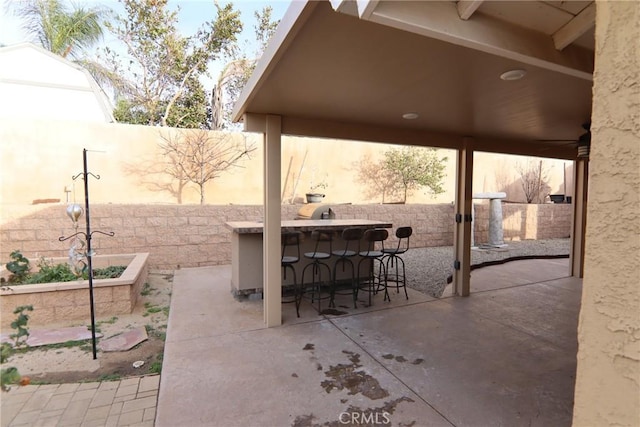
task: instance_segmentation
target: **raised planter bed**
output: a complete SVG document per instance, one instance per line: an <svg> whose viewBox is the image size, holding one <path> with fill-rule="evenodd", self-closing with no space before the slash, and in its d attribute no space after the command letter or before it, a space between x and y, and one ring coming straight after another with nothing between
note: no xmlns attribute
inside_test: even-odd
<svg viewBox="0 0 640 427"><path fill-rule="evenodd" d="M78 281L21 285L5 285L0 288L1 316L0 326L4 329L10 328L10 324L14 319L13 310L20 305L33 305L33 310L30 314L29 326L33 326L72 321L90 320L89 284L87 279ZM138 253L135 254L99 255L92 257L93 268L101 268L116 265L126 265L127 267L120 277L112 279L93 279L95 315L97 319L132 313L148 274L147 261L149 253ZM52 263L67 263L67 258L51 258ZM3 268L0 275L6 278L10 273Z"/></svg>

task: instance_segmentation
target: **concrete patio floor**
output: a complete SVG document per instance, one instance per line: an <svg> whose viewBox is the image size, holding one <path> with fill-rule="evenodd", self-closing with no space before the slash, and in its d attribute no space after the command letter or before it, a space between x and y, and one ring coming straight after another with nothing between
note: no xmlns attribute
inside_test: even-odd
<svg viewBox="0 0 640 427"><path fill-rule="evenodd" d="M568 259L515 261L472 271L472 294L469 298L449 297L435 299L413 291L406 302L403 294L391 293L392 303L382 301L382 293L376 296L373 307L353 309L347 296L336 305L342 315L319 315L311 305L303 304L299 320L292 304L283 305L283 326L265 329L262 318L262 301L235 301L230 292L230 266L222 266L177 270L175 275L155 425L160 427L187 426L318 426L322 425L467 426L562 426L571 424L577 348L577 325L581 294L581 280L567 276Z"/></svg>

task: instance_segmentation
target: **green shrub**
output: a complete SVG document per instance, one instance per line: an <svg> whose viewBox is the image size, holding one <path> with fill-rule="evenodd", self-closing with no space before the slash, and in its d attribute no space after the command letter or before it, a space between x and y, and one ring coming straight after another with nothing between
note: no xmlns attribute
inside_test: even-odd
<svg viewBox="0 0 640 427"><path fill-rule="evenodd" d="M14 348L18 348L26 345L26 341L30 334L28 328L29 315L24 312L33 311L33 305L17 306L12 313L17 316L10 326L17 332L10 334L9 337L15 341L12 344Z"/></svg>
<svg viewBox="0 0 640 427"><path fill-rule="evenodd" d="M9 359L14 353L15 352L13 347L10 343L6 342L4 342L0 344L0 363L6 363Z"/></svg>
<svg viewBox="0 0 640 427"><path fill-rule="evenodd" d="M109 266L109 267L93 269L94 274L93 275L94 279L101 279L116 278L120 277L126 268L126 266ZM88 274L87 276L86 278L88 278Z"/></svg>
<svg viewBox="0 0 640 427"><path fill-rule="evenodd" d="M18 250L14 250L10 255L13 261L8 262L6 265L7 270L12 273L9 278L9 282L23 282L27 276L30 269L30 264L29 260L25 257Z"/></svg>
<svg viewBox="0 0 640 427"><path fill-rule="evenodd" d="M20 382L21 376L16 367L8 367L8 368L0 370L0 386L4 391L8 390L7 386L12 384L16 384Z"/></svg>
<svg viewBox="0 0 640 427"><path fill-rule="evenodd" d="M7 269L13 273L9 278L9 282L17 285L24 284L66 282L82 279L88 279L88 273L84 272L79 278L68 264L64 263L60 264L55 264L43 258L38 262L39 271L34 273L29 273L30 267L29 260L18 251L11 252L12 261L6 264ZM104 279L120 277L126 268L126 266L110 266L103 268L93 268L93 275L94 279Z"/></svg>
<svg viewBox="0 0 640 427"><path fill-rule="evenodd" d="M43 258L38 265L40 270L37 272L30 275L24 283L30 283L28 284L39 283L67 282L70 281L77 280L78 278L73 272L68 264L53 264Z"/></svg>
<svg viewBox="0 0 640 427"><path fill-rule="evenodd" d="M13 343L2 343L0 350L0 362L4 363L8 362L9 358L14 354L17 348L27 347L26 340L29 336L28 325L29 316L24 311L32 311L33 307L29 304L24 306L19 306L12 312L17 315L16 319L11 323L11 328L17 331L9 336L13 341ZM7 367L0 370L0 388L4 391L10 390L7 385L19 383L21 376L16 367Z"/></svg>

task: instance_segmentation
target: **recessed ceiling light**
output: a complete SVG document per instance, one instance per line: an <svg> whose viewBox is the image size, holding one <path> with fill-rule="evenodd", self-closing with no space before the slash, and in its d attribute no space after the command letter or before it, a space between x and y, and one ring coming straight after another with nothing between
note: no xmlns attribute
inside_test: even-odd
<svg viewBox="0 0 640 427"><path fill-rule="evenodd" d="M517 69L515 70L511 70L507 71L500 75L501 80L510 81L522 79L526 74L526 71L521 69Z"/></svg>
<svg viewBox="0 0 640 427"><path fill-rule="evenodd" d="M413 120L418 118L419 117L418 113L414 112L407 112L409 113L405 113L402 115L403 119L409 120Z"/></svg>

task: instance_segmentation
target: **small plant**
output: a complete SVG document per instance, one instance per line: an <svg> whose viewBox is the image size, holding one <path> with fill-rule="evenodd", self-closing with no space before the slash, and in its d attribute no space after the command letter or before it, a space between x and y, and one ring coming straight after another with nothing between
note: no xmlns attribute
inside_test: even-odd
<svg viewBox="0 0 640 427"><path fill-rule="evenodd" d="M145 327L146 331L149 336L153 336L163 341L163 342L166 341L166 325L162 325L157 329L153 326L149 324L148 323ZM161 331L160 329L165 329L165 331Z"/></svg>
<svg viewBox="0 0 640 427"><path fill-rule="evenodd" d="M310 189L310 193L317 193L321 192L319 190L327 189L328 185L325 181L319 181L317 182L311 182Z"/></svg>
<svg viewBox="0 0 640 427"><path fill-rule="evenodd" d="M77 280L78 276L73 272L68 264L55 264L42 258L38 264L39 271L29 276L23 283L42 283L65 282Z"/></svg>
<svg viewBox="0 0 640 427"><path fill-rule="evenodd" d="M111 266L97 269L93 269L93 275L94 279L101 279L116 278L120 277L126 268L126 266ZM87 277L83 277L86 279L88 278L88 274Z"/></svg>
<svg viewBox="0 0 640 427"><path fill-rule="evenodd" d="M93 349L92 345L85 342L86 343L78 347L79 349L80 350L86 353L89 353L93 351Z"/></svg>
<svg viewBox="0 0 640 427"><path fill-rule="evenodd" d="M320 194L322 190L327 189L328 185L326 181L326 174L322 177L318 177L317 169L314 168L312 171L309 189L309 194Z"/></svg>
<svg viewBox="0 0 640 427"><path fill-rule="evenodd" d="M163 308L152 304L146 301L144 305L146 309L146 312L142 315L146 317L151 314L160 313L158 312L164 311Z"/></svg>
<svg viewBox="0 0 640 427"><path fill-rule="evenodd" d="M9 391L8 385L20 383L21 376L16 368L12 366L7 368L0 371L0 381L1 387L3 391Z"/></svg>
<svg viewBox="0 0 640 427"><path fill-rule="evenodd" d="M16 285L40 283L67 282L82 279L88 279L88 272L83 272L82 276L77 275L68 264L54 264L42 257L38 264L39 271L30 274L30 261L17 250L10 255L13 260L5 265L12 274L8 281ZM107 279L120 277L126 268L126 266L111 266L103 268L93 268L93 275L94 279Z"/></svg>
<svg viewBox="0 0 640 427"><path fill-rule="evenodd" d="M153 290L156 290L147 282L145 282L141 291L141 295L143 296L147 296L150 295Z"/></svg>
<svg viewBox="0 0 640 427"><path fill-rule="evenodd" d="M27 345L26 342L30 334L27 326L29 318L29 315L24 312L27 311L33 311L33 305L28 305L24 306L19 306L12 312L18 316L11 324L11 328L17 331L9 336L14 340L13 347L15 348L19 348Z"/></svg>
<svg viewBox="0 0 640 427"><path fill-rule="evenodd" d="M86 341L82 340L70 340L60 343L56 343L44 345L37 348L41 349L59 349L66 348L81 347L86 344Z"/></svg>
<svg viewBox="0 0 640 427"><path fill-rule="evenodd" d="M156 374L160 374L162 370L163 353L159 353L156 357L156 360L150 365L149 369L149 373Z"/></svg>
<svg viewBox="0 0 640 427"><path fill-rule="evenodd" d="M23 282L27 276L31 267L28 259L22 255L20 251L16 250L9 254L13 261L8 262L6 265L6 269L12 273L9 278L9 282Z"/></svg>
<svg viewBox="0 0 640 427"><path fill-rule="evenodd" d="M13 347L10 343L6 342L4 342L0 344L0 363L4 364L8 361L11 356L15 353L15 351Z"/></svg>
<svg viewBox="0 0 640 427"><path fill-rule="evenodd" d="M118 317L114 316L107 320L103 320L96 322L97 325L108 324L114 324L118 319Z"/></svg>
<svg viewBox="0 0 640 427"><path fill-rule="evenodd" d="M122 378L120 374L103 374L105 375L101 375L97 380L98 382L117 381L121 379Z"/></svg>
<svg viewBox="0 0 640 427"><path fill-rule="evenodd" d="M29 337L29 332L27 326L29 317L24 311L32 311L33 307L29 305L18 307L12 312L18 316L11 324L12 329L17 331L9 336L15 341L12 343L2 343L0 350L0 362L4 363L8 361L10 357L14 354L16 349L27 345L25 340ZM9 367L0 370L0 386L3 391L9 391L8 385L20 383L21 377L16 367Z"/></svg>

